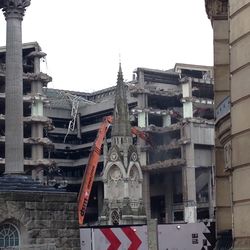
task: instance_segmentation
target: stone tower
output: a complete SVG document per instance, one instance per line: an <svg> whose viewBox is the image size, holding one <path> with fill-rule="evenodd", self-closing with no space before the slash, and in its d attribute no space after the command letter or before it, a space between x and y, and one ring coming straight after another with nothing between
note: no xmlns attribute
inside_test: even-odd
<svg viewBox="0 0 250 250"><path fill-rule="evenodd" d="M138 155L136 148L133 144L133 140L131 132L131 128L129 120L129 113L126 94L121 67L120 64L118 75L114 108L113 121L113 125L111 135L111 147L109 150L106 164L104 170L103 178L104 184L104 205L101 217L101 224L113 225L124 224L140 224L145 223L146 219L142 198L142 173Z"/></svg>

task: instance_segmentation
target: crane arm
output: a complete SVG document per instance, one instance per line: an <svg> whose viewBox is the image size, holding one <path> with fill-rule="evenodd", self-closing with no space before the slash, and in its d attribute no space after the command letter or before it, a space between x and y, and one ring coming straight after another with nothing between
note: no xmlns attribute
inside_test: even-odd
<svg viewBox="0 0 250 250"><path fill-rule="evenodd" d="M152 146L152 143L150 139L148 134L144 132L139 130L139 128L135 127L131 127L131 133L139 137L148 143Z"/></svg>
<svg viewBox="0 0 250 250"><path fill-rule="evenodd" d="M93 183L95 175L101 152L101 147L106 134L111 122L110 122L112 118L109 116L104 118L104 120L99 129L97 137L93 145L89 159L81 186L78 198L78 215L79 225L82 225L84 220L85 215L89 198Z"/></svg>

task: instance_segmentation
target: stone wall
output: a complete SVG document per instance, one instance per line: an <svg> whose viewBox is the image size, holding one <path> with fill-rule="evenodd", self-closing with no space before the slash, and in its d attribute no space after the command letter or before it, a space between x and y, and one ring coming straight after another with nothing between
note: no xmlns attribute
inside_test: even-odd
<svg viewBox="0 0 250 250"><path fill-rule="evenodd" d="M249 215L250 207L250 192L249 194L250 184L249 180L250 172L250 156L249 152L250 148L250 119L249 115L250 95L250 87L249 83L250 69L250 55L249 51L250 43L250 0L229 0L230 39L230 54L231 96L231 138L232 152L231 156L232 166L232 170L231 174L232 178L231 190L232 194L232 202L233 210L232 210L234 245L234 249L250 249L250 219Z"/></svg>
<svg viewBox="0 0 250 250"><path fill-rule="evenodd" d="M77 209L76 194L74 193L44 192L13 191L9 192L0 192L0 225L6 223L10 223L17 227L20 233L20 250L36 249L38 250L49 249L54 250L58 249L63 250L79 250L80 248L79 229L77 215Z"/></svg>

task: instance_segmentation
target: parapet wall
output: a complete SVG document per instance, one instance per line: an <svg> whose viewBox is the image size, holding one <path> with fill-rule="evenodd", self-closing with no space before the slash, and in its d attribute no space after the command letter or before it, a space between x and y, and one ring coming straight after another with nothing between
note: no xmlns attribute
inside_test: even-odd
<svg viewBox="0 0 250 250"><path fill-rule="evenodd" d="M79 250L80 248L79 230L77 217L76 194L74 193L44 192L13 191L9 192L0 192L0 225L7 223L14 225L19 230L20 244L20 250L36 249L43 250L47 249L56 250L58 249L63 250Z"/></svg>

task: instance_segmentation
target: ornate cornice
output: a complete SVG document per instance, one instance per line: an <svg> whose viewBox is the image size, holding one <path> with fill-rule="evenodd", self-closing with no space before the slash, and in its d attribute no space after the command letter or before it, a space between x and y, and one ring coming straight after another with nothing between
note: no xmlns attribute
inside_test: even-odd
<svg viewBox="0 0 250 250"><path fill-rule="evenodd" d="M228 0L205 0L205 4L206 10L208 17L210 20L217 19L227 19L228 17Z"/></svg>
<svg viewBox="0 0 250 250"><path fill-rule="evenodd" d="M31 0L0 0L0 9L2 9L6 18L16 18L23 19L21 18L25 15L24 14L27 6L28 8L29 4L30 6Z"/></svg>

